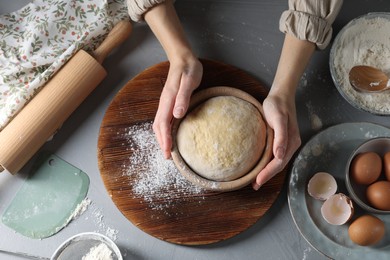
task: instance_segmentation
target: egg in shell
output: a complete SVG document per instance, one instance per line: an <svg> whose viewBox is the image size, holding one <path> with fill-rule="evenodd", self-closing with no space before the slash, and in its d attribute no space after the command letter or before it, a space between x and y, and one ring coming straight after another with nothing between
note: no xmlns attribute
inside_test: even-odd
<svg viewBox="0 0 390 260"><path fill-rule="evenodd" d="M386 152L383 157L383 166L385 175L387 180L390 181L390 152Z"/></svg>
<svg viewBox="0 0 390 260"><path fill-rule="evenodd" d="M363 185L368 185L376 181L379 177L381 173L382 169L382 159L377 153L373 152L366 152L356 155L353 159L350 168L350 174L355 183Z"/></svg>
<svg viewBox="0 0 390 260"><path fill-rule="evenodd" d="M370 215L363 215L358 218L352 222L348 229L348 233L351 240L355 243L362 246L368 246L373 245L379 242L384 237L385 233L385 225L383 221L377 217Z"/></svg>
<svg viewBox="0 0 390 260"><path fill-rule="evenodd" d="M386 211L390 211L390 181L386 181L382 180L384 181L378 181L374 183L367 187L366 194L367 199L370 204L371 205L377 209Z"/></svg>

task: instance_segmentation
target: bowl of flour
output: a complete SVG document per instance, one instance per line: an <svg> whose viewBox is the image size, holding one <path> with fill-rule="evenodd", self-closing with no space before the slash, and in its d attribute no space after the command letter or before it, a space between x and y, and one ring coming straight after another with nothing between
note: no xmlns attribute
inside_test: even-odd
<svg viewBox="0 0 390 260"><path fill-rule="evenodd" d="M331 48L330 57L330 71L335 85L342 96L354 107L377 115L390 115L390 91L386 91L381 93L365 93L356 91L351 85L349 81L349 72L352 67L359 65L366 65L378 68L388 75L390 75L390 13L378 12L374 12L358 17L349 22L337 35Z"/></svg>
<svg viewBox="0 0 390 260"><path fill-rule="evenodd" d="M91 232L84 232L73 236L68 239L60 245L50 259L51 260L68 260L72 259L87 260L124 260L119 249L115 243L109 238L99 233Z"/></svg>

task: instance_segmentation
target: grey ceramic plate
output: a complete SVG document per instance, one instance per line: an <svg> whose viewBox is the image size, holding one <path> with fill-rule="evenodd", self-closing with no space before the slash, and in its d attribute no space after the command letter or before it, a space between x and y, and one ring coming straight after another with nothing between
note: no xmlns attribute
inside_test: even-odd
<svg viewBox="0 0 390 260"><path fill-rule="evenodd" d="M390 129L382 126L370 123L344 123L326 129L315 136L303 146L294 162L289 182L288 200L291 213L295 223L304 238L315 248L320 252L329 257L335 259L362 259L362 255L373 257L370 259L389 259L390 251L390 237L389 233L386 234L384 239L377 245L370 247L364 247L356 245L349 239L348 232L348 224L340 226L334 226L327 223L323 218L320 211L323 202L310 197L307 192L307 184L309 180L316 172L323 171L330 173L335 177L338 185L338 191L348 195L345 183L345 166L350 155L355 148L366 140L371 138L383 136L390 136ZM385 222L387 233L390 232L390 215L375 215ZM355 202L355 217L364 213Z"/></svg>

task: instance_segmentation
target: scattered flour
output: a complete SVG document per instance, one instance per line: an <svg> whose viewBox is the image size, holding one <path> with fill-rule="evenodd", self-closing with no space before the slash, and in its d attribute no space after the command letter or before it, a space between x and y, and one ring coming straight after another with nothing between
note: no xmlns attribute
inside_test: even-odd
<svg viewBox="0 0 390 260"><path fill-rule="evenodd" d="M90 204L91 204L91 200L90 200L87 198L85 198L82 202L78 204L66 221L64 226L62 226L56 227L56 232L60 231L61 229L65 227L72 221L76 219L82 215L87 209Z"/></svg>
<svg viewBox="0 0 390 260"><path fill-rule="evenodd" d="M367 65L376 67L382 69L388 76L390 73L390 19L379 17L374 18L362 17L355 20L348 26L348 30L343 31L338 37L334 44L333 63L335 72L334 76L340 88L350 102L357 106L376 114L390 114L390 104L388 101L390 98L390 92L378 93L361 93L354 90L349 82L349 72L352 67L358 65Z"/></svg>
<svg viewBox="0 0 390 260"><path fill-rule="evenodd" d="M116 229L107 225L105 221L104 216L102 209L97 207L95 203L93 203L90 199L86 198L79 204L73 213L69 221L73 220L81 216L87 209L89 210L89 214L85 215L85 220L88 220L93 221L97 228L94 232L104 234L112 240L115 241L117 240L119 231ZM92 216L92 219L89 218Z"/></svg>
<svg viewBox="0 0 390 260"><path fill-rule="evenodd" d="M191 197L191 195L202 195L203 189L192 184L182 176L175 166L172 160L166 160L163 156L161 152L152 129L152 122L146 122L146 123L135 125L129 128L126 136L130 145L132 153L130 157L130 161L128 166L124 172L125 175L133 177L130 184L132 188L134 195L144 200L153 209L164 209L170 207L175 200L179 200L186 197Z"/></svg>
<svg viewBox="0 0 390 260"><path fill-rule="evenodd" d="M315 131L321 130L322 126L323 126L322 121L318 115L313 113L313 114L310 115L311 126L313 130L317 130Z"/></svg>
<svg viewBox="0 0 390 260"><path fill-rule="evenodd" d="M323 125L322 121L319 116L315 113L312 105L310 104L306 104L307 108L308 108L309 118L311 126L312 129L316 131L321 130Z"/></svg>
<svg viewBox="0 0 390 260"><path fill-rule="evenodd" d="M119 231L116 229L107 225L106 221L105 223L104 215L102 211L102 209L98 208L93 204L92 212L93 218L94 216L93 220L98 227L98 230L95 230L95 232L104 234L108 237L113 241L115 241L118 239L118 235Z"/></svg>
<svg viewBox="0 0 390 260"><path fill-rule="evenodd" d="M85 198L82 202L77 205L76 209L75 209L70 217L68 222L70 222L72 220L76 219L82 215L88 208L88 207L91 203L91 200L89 198Z"/></svg>
<svg viewBox="0 0 390 260"><path fill-rule="evenodd" d="M94 224L97 225L98 229L95 232L104 234L112 240L115 241L118 239L118 235L119 231L116 229L107 225L104 219L104 215L103 214L102 209L98 208L89 198L85 198L81 203L79 203L68 219L66 223L67 226L71 221L75 220L85 213L84 212L91 208L93 219ZM85 216L85 220L89 220L89 216ZM57 231L61 230L64 227L59 227Z"/></svg>
<svg viewBox="0 0 390 260"><path fill-rule="evenodd" d="M302 260L307 260L309 256L308 257L308 252L309 254L312 250L311 247L307 247L309 248L304 249L303 253L303 257Z"/></svg>
<svg viewBox="0 0 390 260"><path fill-rule="evenodd" d="M83 255L82 260L113 260L112 252L110 248L104 243L100 243L100 244L96 246L91 248L89 252L84 256Z"/></svg>

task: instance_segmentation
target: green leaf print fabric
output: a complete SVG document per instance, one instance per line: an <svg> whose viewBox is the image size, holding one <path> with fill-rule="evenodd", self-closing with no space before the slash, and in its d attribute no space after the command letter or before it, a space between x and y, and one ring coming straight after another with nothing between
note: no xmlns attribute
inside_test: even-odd
<svg viewBox="0 0 390 260"><path fill-rule="evenodd" d="M123 20L129 20L128 10L125 0L36 0L15 12L0 15L0 132L12 119L54 74L59 69L80 49L88 51L94 50L118 21Z"/></svg>

